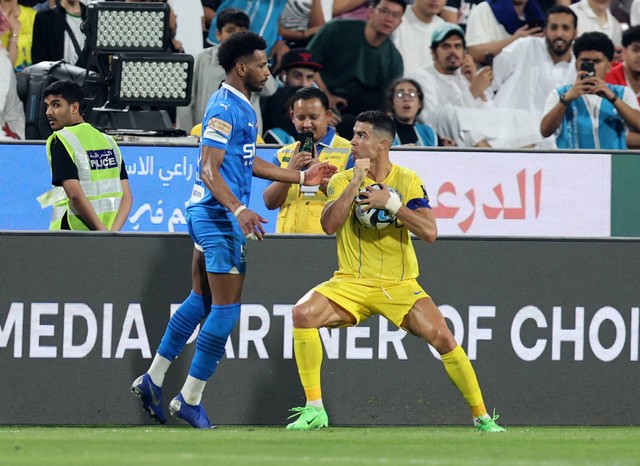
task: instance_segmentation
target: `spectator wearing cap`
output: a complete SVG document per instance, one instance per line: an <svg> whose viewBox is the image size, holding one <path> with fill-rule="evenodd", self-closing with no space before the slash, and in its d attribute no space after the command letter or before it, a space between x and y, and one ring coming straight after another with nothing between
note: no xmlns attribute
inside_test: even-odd
<svg viewBox="0 0 640 466"><path fill-rule="evenodd" d="M225 71L218 62L218 45L205 49L195 56L191 103L187 107L177 107L176 126L189 134L194 126L201 124L210 96L216 92L225 78ZM225 42L231 35L248 30L250 20L246 13L238 9L228 8L218 12L216 24L216 36L221 44ZM250 99L258 117L259 135L262 130L262 121L260 109L260 97L273 95L278 87L275 78L270 76L263 89L259 94L253 93Z"/></svg>
<svg viewBox="0 0 640 466"><path fill-rule="evenodd" d="M299 89L314 86L316 77L322 66L310 50L302 48L291 50L283 55L280 75L278 79L281 86L272 96L262 99L261 103L265 142L269 143L286 144L293 142L297 132L291 120L289 105L290 97Z"/></svg>
<svg viewBox="0 0 640 466"><path fill-rule="evenodd" d="M332 108L340 108L343 114L348 113L354 116L365 110L383 110L386 90L393 80L402 76L404 70L402 57L390 38L393 33L401 23L406 6L405 0L372 0L367 21L337 19L329 22L317 33L307 47L314 52L324 66L315 82L327 93Z"/></svg>
<svg viewBox="0 0 640 466"><path fill-rule="evenodd" d="M301 149L301 142L293 142L279 149L274 156L273 163L278 166L298 170L305 170L316 163L327 162L341 171L353 167L350 141L339 136L329 122L332 116L327 96L321 89L314 87L304 87L297 90L290 99L290 117L295 127L296 133L312 135L314 144L310 151ZM269 209L280 209L276 226L276 233L294 233L323 234L320 219L323 208L327 200L326 186L300 186L296 184L273 182L263 192L264 205Z"/></svg>
<svg viewBox="0 0 640 466"><path fill-rule="evenodd" d="M538 4L536 0L494 0L492 1L484 1L471 10L468 17L466 28L466 39L468 51L477 63L483 63L486 54L498 55L502 49L518 38L534 35L541 35L544 23L544 13Z"/></svg>
<svg viewBox="0 0 640 466"><path fill-rule="evenodd" d="M418 82L424 93L424 107L419 116L419 122L433 126L438 135L454 140L461 147L518 147L534 143L542 139L538 131L538 121L526 112L496 109L492 105L489 90L493 76L491 66L485 66L478 71L473 58L466 53L464 33L459 25L445 22L433 32L431 47L433 58L433 64L419 69L408 76Z"/></svg>

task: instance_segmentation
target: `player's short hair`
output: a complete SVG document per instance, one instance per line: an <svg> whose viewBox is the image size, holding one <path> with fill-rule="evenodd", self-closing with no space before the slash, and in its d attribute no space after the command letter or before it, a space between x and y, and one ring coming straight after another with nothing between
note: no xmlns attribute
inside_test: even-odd
<svg viewBox="0 0 640 466"><path fill-rule="evenodd" d="M60 96L70 104L76 103L81 103L84 98L84 95L81 87L77 82L66 80L61 81L57 81L49 85L44 91L43 98L45 98L51 95L56 96Z"/></svg>
<svg viewBox="0 0 640 466"><path fill-rule="evenodd" d="M582 52L589 51L597 51L602 53L610 61L612 60L615 52L615 48L613 43L609 37L603 33L599 32L587 32L578 37L574 42L573 49L574 55L577 59Z"/></svg>
<svg viewBox="0 0 640 466"><path fill-rule="evenodd" d="M577 24L578 20L576 13L570 8L566 6L562 5L555 5L547 10L545 14L545 24L547 24L549 16L553 14L569 14L573 19L574 28L577 28Z"/></svg>
<svg viewBox="0 0 640 466"><path fill-rule="evenodd" d="M625 48L629 47L632 43L636 42L640 42L640 25L636 25L631 27L622 33L622 44Z"/></svg>
<svg viewBox="0 0 640 466"><path fill-rule="evenodd" d="M403 14L405 11L407 6L407 2L404 0L386 0L392 3L399 4L402 8ZM372 8L376 8L380 3L383 0L370 0L370 5Z"/></svg>
<svg viewBox="0 0 640 466"><path fill-rule="evenodd" d="M222 44L218 47L218 61L227 74L233 69L237 62L246 57L251 57L256 50L265 50L267 45L264 39L256 33L245 31L234 34Z"/></svg>
<svg viewBox="0 0 640 466"><path fill-rule="evenodd" d="M376 133L383 133L390 142L394 140L396 132L396 127L393 118L384 112L377 110L369 110L361 113L356 117L356 122L369 123L372 125L373 129Z"/></svg>
<svg viewBox="0 0 640 466"><path fill-rule="evenodd" d="M233 24L241 28L248 29L250 24L250 19L248 15L243 11L239 9L235 8L226 8L217 13L217 20L216 27L219 32L222 32L223 27L228 24Z"/></svg>
<svg viewBox="0 0 640 466"><path fill-rule="evenodd" d="M424 102L424 95L421 87L419 83L413 79L407 78L399 78L394 81L388 89L386 99L386 109L389 113L393 114L394 105L394 99L395 89L398 84L406 82L409 83L416 88L418 96L419 103L418 114L422 111Z"/></svg>
<svg viewBox="0 0 640 466"><path fill-rule="evenodd" d="M299 100L307 100L318 99L321 103L325 110L329 110L329 101L326 93L319 88L315 87L304 87L299 89L290 97L289 102L289 108L293 110L295 102Z"/></svg>

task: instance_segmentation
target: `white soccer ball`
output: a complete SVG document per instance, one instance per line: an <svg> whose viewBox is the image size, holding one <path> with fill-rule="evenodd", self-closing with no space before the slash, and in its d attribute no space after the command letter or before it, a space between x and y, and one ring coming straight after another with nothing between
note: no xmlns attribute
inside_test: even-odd
<svg viewBox="0 0 640 466"><path fill-rule="evenodd" d="M356 218L364 227L374 229L383 229L390 225L396 221L396 215L392 215L388 210L384 209L373 208L366 211L363 210L361 205L357 205L355 211ZM400 199L400 195L392 188L388 187L391 196L394 196ZM369 186L375 189L382 189L381 185L376 183ZM361 193L366 192L366 189L361 191ZM362 198L359 194L359 198L362 199Z"/></svg>

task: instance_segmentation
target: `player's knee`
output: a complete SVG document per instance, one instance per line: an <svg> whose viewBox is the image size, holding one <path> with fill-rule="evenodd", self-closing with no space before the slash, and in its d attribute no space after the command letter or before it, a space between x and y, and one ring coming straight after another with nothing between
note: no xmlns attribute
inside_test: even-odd
<svg viewBox="0 0 640 466"><path fill-rule="evenodd" d="M293 322L293 326L297 328L312 328L317 326L317 316L312 307L305 304L296 304L293 308L292 312Z"/></svg>
<svg viewBox="0 0 640 466"><path fill-rule="evenodd" d="M445 354L453 350L457 345L457 343L451 332L448 328L435 328L427 338L428 342L437 350L439 354Z"/></svg>

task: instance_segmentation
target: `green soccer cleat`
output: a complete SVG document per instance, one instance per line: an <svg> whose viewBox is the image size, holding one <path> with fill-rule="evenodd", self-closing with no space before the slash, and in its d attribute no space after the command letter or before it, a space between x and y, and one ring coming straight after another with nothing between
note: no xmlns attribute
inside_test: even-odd
<svg viewBox="0 0 640 466"><path fill-rule="evenodd" d="M495 414L495 408L492 417L487 414L478 417L474 419L474 425L479 431L484 432L505 432L505 429L495 422L500 416Z"/></svg>
<svg viewBox="0 0 640 466"><path fill-rule="evenodd" d="M286 429L293 430L315 430L328 427L328 415L323 407L319 408L312 406L307 406L303 407L296 407L289 410L294 413L288 419L298 417L297 419L286 426Z"/></svg>

